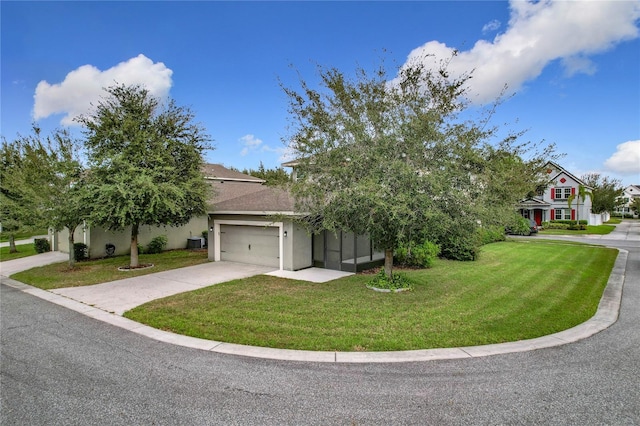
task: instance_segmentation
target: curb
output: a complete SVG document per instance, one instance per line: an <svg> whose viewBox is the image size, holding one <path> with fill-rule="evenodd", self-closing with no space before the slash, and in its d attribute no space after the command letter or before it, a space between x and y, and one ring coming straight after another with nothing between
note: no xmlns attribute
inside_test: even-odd
<svg viewBox="0 0 640 426"><path fill-rule="evenodd" d="M181 346L219 353L265 359L289 361L333 363L383 363L420 362L438 360L472 358L529 351L563 345L585 339L609 327L617 321L621 302L628 251L609 246L619 251L610 276L594 316L585 322L569 329L549 335L527 340L496 344L454 348L443 348L389 352L355 352L309 351L258 347L213 341L186 336L156 329L51 292L39 289L9 278L2 276L0 282L15 289L75 311L87 316L155 340Z"/></svg>

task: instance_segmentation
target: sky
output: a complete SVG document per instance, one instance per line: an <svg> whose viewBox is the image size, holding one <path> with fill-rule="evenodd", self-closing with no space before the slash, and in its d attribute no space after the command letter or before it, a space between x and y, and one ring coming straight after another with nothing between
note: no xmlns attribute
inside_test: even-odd
<svg viewBox="0 0 640 426"><path fill-rule="evenodd" d="M508 98L497 109L491 122L505 131L526 131L520 140L555 144L557 153L565 155L556 162L576 176L595 172L621 181L623 185L640 184L640 1L425 1L229 2L207 1L186 2L0 1L1 36L0 47L0 135L9 140L28 134L34 122L46 133L65 126L80 136L81 129L73 119L80 114L89 114L104 94L103 88L116 84L142 84L155 96L174 99L178 105L189 107L214 141L215 150L205 152L206 161L240 168L277 167L291 155L286 148L290 119L283 87L297 87L300 77L317 88L317 66L334 67L351 76L358 67L373 71L382 61L392 77L406 62L423 61L429 67L457 52L448 67L453 76L474 70L467 90L475 107L489 106L507 84Z"/></svg>

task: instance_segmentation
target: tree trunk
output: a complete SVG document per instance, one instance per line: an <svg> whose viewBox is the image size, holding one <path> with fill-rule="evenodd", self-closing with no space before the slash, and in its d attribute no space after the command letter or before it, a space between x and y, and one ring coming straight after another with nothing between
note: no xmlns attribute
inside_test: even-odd
<svg viewBox="0 0 640 426"><path fill-rule="evenodd" d="M138 247L138 232L139 228L138 224L132 225L131 235L130 258L130 268L136 268L139 266Z"/></svg>
<svg viewBox="0 0 640 426"><path fill-rule="evenodd" d="M393 267L393 249L385 249L385 262L384 267L385 273L387 277L391 278Z"/></svg>
<svg viewBox="0 0 640 426"><path fill-rule="evenodd" d="M74 245L75 243L74 239L75 227L72 229L68 227L69 234L68 238L69 248L69 261L68 259L69 268L72 269L75 267L75 249Z"/></svg>
<svg viewBox="0 0 640 426"><path fill-rule="evenodd" d="M15 236L12 234L10 234L9 237L9 253L16 253L18 252L15 244Z"/></svg>

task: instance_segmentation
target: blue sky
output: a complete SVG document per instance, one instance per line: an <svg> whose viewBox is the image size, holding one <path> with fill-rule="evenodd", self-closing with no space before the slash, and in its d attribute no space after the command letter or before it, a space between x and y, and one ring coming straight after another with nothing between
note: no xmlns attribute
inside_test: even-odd
<svg viewBox="0 0 640 426"><path fill-rule="evenodd" d="M640 1L555 2L546 0L508 2L159 2L1 2L1 135L8 139L28 132L34 119L45 131L68 125L76 132L72 117L85 112L99 100L101 88L114 83L144 83L154 94L171 97L192 109L215 141L216 150L207 153L207 160L240 168L256 168L261 160L266 167L276 167L284 160L288 121L287 102L278 82L295 87L298 72L307 81L317 83L316 63L350 72L359 66L372 70L383 56L391 74L397 66L428 53L446 59L454 48L460 52L450 67L454 74L475 69L470 92L479 106L493 99L505 83L515 95L502 105L492 122L508 130L528 130L522 140L554 142L558 152L567 155L558 162L577 176L592 171L622 180L624 185L640 183Z"/></svg>

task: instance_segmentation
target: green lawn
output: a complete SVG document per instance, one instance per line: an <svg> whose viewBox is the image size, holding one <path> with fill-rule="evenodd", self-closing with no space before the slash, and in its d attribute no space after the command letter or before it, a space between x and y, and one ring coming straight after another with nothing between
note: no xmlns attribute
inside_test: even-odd
<svg viewBox="0 0 640 426"><path fill-rule="evenodd" d="M131 271L120 271L116 268L129 265L129 256L119 256L105 259L77 262L75 268L70 270L66 262L35 268L12 275L11 278L36 287L47 290L59 288L89 285L169 270L208 262L206 250L172 250L157 254L142 254L139 258L141 263L153 263L155 267Z"/></svg>
<svg viewBox="0 0 640 426"><path fill-rule="evenodd" d="M43 230L38 230L27 232L20 232L15 234L15 239L16 241L30 238L36 236L45 235L49 234L47 229L41 229ZM0 242L9 242L9 232L0 232Z"/></svg>
<svg viewBox="0 0 640 426"><path fill-rule="evenodd" d="M527 240L496 243L484 247L480 259L474 262L437 261L433 269L405 271L414 283L414 291L394 294L373 292L365 287L370 276L360 274L321 284L288 280L264 275L225 283L151 302L125 313L126 317L160 329L212 340L267 347L312 350L345 351L370 351L405 350L490 344L532 338L557 332L584 322L594 314L618 252L609 248L544 241Z"/></svg>
<svg viewBox="0 0 640 426"><path fill-rule="evenodd" d="M615 225L611 225L603 224L605 225L594 226L588 225L586 230L579 230L557 229L545 229L540 231L541 235L605 235L611 233L615 229Z"/></svg>
<svg viewBox="0 0 640 426"><path fill-rule="evenodd" d="M10 247L0 247L0 261L7 261L29 256L37 254L34 247L34 243L26 244L15 246L18 251L17 253L9 253Z"/></svg>

